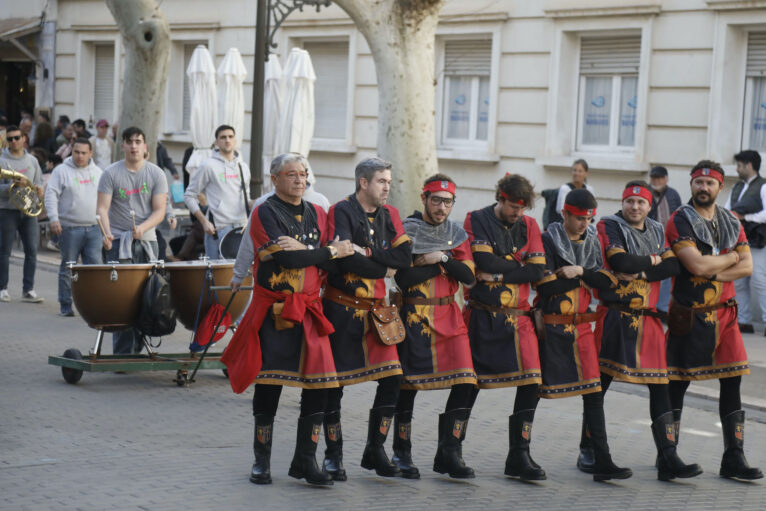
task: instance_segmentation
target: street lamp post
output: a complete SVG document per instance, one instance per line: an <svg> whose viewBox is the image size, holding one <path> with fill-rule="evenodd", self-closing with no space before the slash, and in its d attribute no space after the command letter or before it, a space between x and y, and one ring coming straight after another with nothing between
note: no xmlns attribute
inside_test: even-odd
<svg viewBox="0 0 766 511"><path fill-rule="evenodd" d="M295 10L302 11L304 7L309 6L315 7L318 13L321 7L328 7L332 0L257 0L256 23L255 54L251 116L251 143L250 160L251 176L250 189L252 197L261 196L263 185L263 106L265 71L265 63L268 59L272 49L277 46L273 39L277 30L288 16Z"/></svg>

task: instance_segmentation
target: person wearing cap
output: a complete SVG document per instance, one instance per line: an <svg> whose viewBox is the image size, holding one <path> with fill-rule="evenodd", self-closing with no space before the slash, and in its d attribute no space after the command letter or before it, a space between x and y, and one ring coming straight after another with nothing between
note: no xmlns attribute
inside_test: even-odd
<svg viewBox="0 0 766 511"><path fill-rule="evenodd" d="M468 329L474 368L477 374L478 388L474 393L469 412L480 389L517 387L513 411L509 418L509 447L504 474L526 480L546 480L546 473L530 456L531 431L538 400L538 386L542 381L538 342L534 329L528 300L531 284L542 279L545 266L545 256L539 228L535 220L523 213L534 203L534 188L524 176L507 174L496 183L495 204L468 213L463 226L469 237L477 272L477 284L469 291L466 303L465 318Z"/></svg>
<svg viewBox="0 0 766 511"><path fill-rule="evenodd" d="M474 269L467 232L460 225L447 219L456 199L456 185L450 177L443 174L436 174L426 179L421 194L423 213L417 211L403 221L406 233L413 241L413 267L397 270L395 280L401 291L403 305L400 312L406 333L406 339L397 346L404 376L394 419L394 462L400 467L402 477L416 479L421 476L411 457L411 430L415 397L419 390L451 389L444 411L439 417L438 448L434 463L434 470L439 473L446 473L455 478L474 478L474 470L466 465L462 458L461 445L464 438L474 389L477 381L472 362L468 333L459 307L453 298L460 285L472 286L475 282Z"/></svg>
<svg viewBox="0 0 766 511"><path fill-rule="evenodd" d="M370 381L377 381L376 395L369 413L367 439L361 462L362 467L385 477L399 476L402 472L388 457L384 445L394 414L402 379L402 371L396 346L384 344L380 339L370 317L372 309L382 303L387 293L385 278L393 276L396 270L411 267L411 241L404 229L397 209L387 204L392 177L392 164L376 156L359 161L355 169L355 193L331 206L328 217L330 239L351 240L357 253L337 263L328 274L323 303L327 318L338 327L329 337L341 387L329 391L325 420L325 434L326 446L324 468L337 481L346 480L346 473L342 463L341 402L344 386Z"/></svg>
<svg viewBox="0 0 766 511"><path fill-rule="evenodd" d="M664 229L660 223L648 218L653 196L649 184L643 181L631 181L624 187L621 212L602 218L597 226L605 267L613 273L617 285L608 289L596 289L596 296L602 301L597 310L602 314L596 325L595 338L601 342L599 357L602 390L605 394L613 380L648 385L653 438L657 449L658 480L666 481L676 478L694 477L703 471L697 464L687 465L678 457L672 427L674 419L668 392L668 371L666 362L665 335L659 319L662 315L656 309L661 281L679 274L679 263L666 241ZM584 433L581 443L581 451L577 467L586 472L593 466L589 464L587 445L592 444Z"/></svg>
<svg viewBox="0 0 766 511"><path fill-rule="evenodd" d="M766 324L766 189L766 180L759 175L761 160L759 152L751 150L744 150L734 156L737 173L740 179L734 186L725 206L729 210L739 219L742 224L749 243L754 269L753 274L736 280L734 284L738 302L738 319L741 333L754 333L751 299L753 290L761 306L762 323Z"/></svg>
<svg viewBox="0 0 766 511"><path fill-rule="evenodd" d="M233 126L221 125L215 131L216 147L210 158L206 159L195 173L191 177L189 185L184 194L184 202L193 216L199 220L205 233L205 252L209 259L220 259L219 242L229 231L242 228L247 222L247 207L245 200L250 201L249 189L250 169L236 150L236 136ZM204 193L208 202L207 216L201 211L198 200L199 193Z"/></svg>
<svg viewBox="0 0 766 511"><path fill-rule="evenodd" d="M652 206L648 217L657 221L664 227L665 227L670 216L682 203L680 196L676 190L668 186L668 172L666 168L662 166L654 166L650 172L650 183L653 196ZM660 288L660 296L657 305L657 309L662 312L667 312L669 305L672 283L671 279L666 279L662 281Z"/></svg>
<svg viewBox="0 0 766 511"><path fill-rule="evenodd" d="M570 191L563 207L563 222L552 223L541 237L546 256L546 269L543 278L535 284L539 298L535 304L543 313L543 330L538 330L543 382L539 389L540 397L553 399L581 395L583 400L584 422L590 442L588 446L594 480L625 479L633 476L630 469L617 467L612 461L607 440L597 347L590 323L598 319L599 314L590 312L591 289L611 289L617 281L603 266L601 249L596 228L591 222L596 213L597 202L589 190L579 189Z"/></svg>
<svg viewBox="0 0 766 511"><path fill-rule="evenodd" d="M93 160L98 168L105 169L110 166L113 161L114 151L114 142L108 135L109 124L104 118L96 122L97 134L89 138L93 151Z"/></svg>
<svg viewBox="0 0 766 511"><path fill-rule="evenodd" d="M333 485L332 477L319 467L315 456L325 411L328 389L337 388L338 380L328 336L334 329L324 313L320 293L323 280L320 271L336 258L341 259L355 253L351 241L329 238L327 218L322 209L302 200L307 174L308 163L302 155L282 154L272 160L270 171L276 194L252 211L247 234L243 237L257 252L257 261L252 269L254 275L253 298L244 317L221 358L228 370L230 383L234 392L243 393L255 381L253 400L255 461L251 470L250 481L255 484L272 483L270 464L273 437L279 433L274 423L283 386L302 388L295 451L288 475L318 486ZM239 290L244 274L236 271L229 285L234 290Z"/></svg>
<svg viewBox="0 0 766 511"><path fill-rule="evenodd" d="M738 324L736 293L733 282L753 273L753 261L744 228L732 214L716 205L716 200L723 187L724 171L717 162L702 160L691 171L692 202L683 206L672 215L668 224L667 239L681 263L681 270L674 283L667 347L668 371L670 379L670 394L675 420L675 435L678 440L684 395L691 381L720 379L719 412L723 432L724 448L719 474L723 477L749 480L763 478L761 470L748 464L743 451L745 414L741 404L740 388L742 376L750 372L745 348Z"/></svg>

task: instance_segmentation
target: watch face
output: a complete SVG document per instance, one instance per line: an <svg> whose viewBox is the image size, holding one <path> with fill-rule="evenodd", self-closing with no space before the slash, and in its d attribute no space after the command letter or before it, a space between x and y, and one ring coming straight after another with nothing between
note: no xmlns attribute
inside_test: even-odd
<svg viewBox="0 0 766 511"><path fill-rule="evenodd" d="M441 257L441 261L444 263L446 263L448 260L448 256L445 254L444 253Z"/></svg>

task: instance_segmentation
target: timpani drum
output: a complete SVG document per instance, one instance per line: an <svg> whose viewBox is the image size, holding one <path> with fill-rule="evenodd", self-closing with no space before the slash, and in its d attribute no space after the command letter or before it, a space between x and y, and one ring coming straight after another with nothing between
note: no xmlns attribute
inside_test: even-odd
<svg viewBox="0 0 766 511"><path fill-rule="evenodd" d="M154 264L70 264L72 296L75 307L89 326L95 329L110 332L126 329L132 326L139 312L144 286L154 268Z"/></svg>
<svg viewBox="0 0 766 511"><path fill-rule="evenodd" d="M234 260L203 260L201 261L186 261L165 263L164 267L169 280L172 300L177 313L177 317L183 326L189 330L195 330L195 316L199 321L203 318L214 301L208 289L210 285L223 286L228 286L233 275ZM233 319L238 318L244 311L248 303L249 293L237 292L228 310ZM225 306L232 294L230 290L217 290L217 302ZM252 277L248 275L242 282L243 287L252 285ZM208 267L212 274L212 282L208 282ZM198 307L200 312L197 318Z"/></svg>

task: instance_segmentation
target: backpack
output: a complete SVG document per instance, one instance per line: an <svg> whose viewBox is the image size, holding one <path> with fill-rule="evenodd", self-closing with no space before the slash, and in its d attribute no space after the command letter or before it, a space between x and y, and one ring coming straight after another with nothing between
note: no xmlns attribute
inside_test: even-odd
<svg viewBox="0 0 766 511"><path fill-rule="evenodd" d="M153 271L146 283L142 295L142 301L139 313L134 326L144 335L151 337L157 337L171 334L176 328L176 311L172 303L169 283L159 272Z"/></svg>
<svg viewBox="0 0 766 511"><path fill-rule="evenodd" d="M547 230L549 224L559 221L559 222L563 220L560 213L556 211L556 205L558 200L559 188L555 189L547 189L542 191L541 194L545 201L545 205L542 218L543 224L543 231Z"/></svg>

